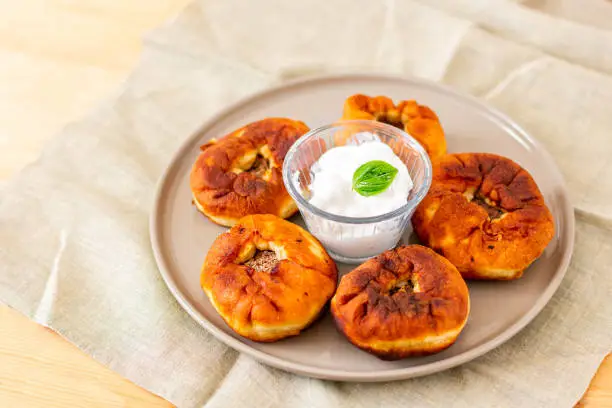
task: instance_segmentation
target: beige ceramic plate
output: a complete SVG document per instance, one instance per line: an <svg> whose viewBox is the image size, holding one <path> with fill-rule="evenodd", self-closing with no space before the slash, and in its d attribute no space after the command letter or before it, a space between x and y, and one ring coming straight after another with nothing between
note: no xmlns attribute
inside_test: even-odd
<svg viewBox="0 0 612 408"><path fill-rule="evenodd" d="M547 303L561 282L571 256L574 234L574 218L562 177L552 159L542 146L506 117L470 97L460 95L441 86L419 80L367 75L346 75L311 79L289 84L257 94L234 105L215 116L196 134L189 138L174 156L159 184L151 217L151 241L160 271L171 292L190 315L219 339L238 351L244 352L269 365L307 376L338 380L363 381L385 381L425 375L459 365L483 354L506 341L528 324ZM455 344L443 352L432 356L385 362L355 348L337 332L328 314L299 336L271 344L260 344L244 339L232 332L212 307L199 285L200 268L211 243L225 228L213 224L192 206L189 185L189 171L199 152L199 146L212 137L219 137L249 122L272 116L284 116L301 120L312 128L331 123L340 117L345 98L354 93L388 96L395 99L414 99L433 108L438 113L445 130L450 152L493 152L509 157L529 170L539 185L554 216L556 224L556 235L540 259L529 268L521 280L505 283L469 282L472 309L467 325ZM351 267L339 265L340 273L346 273ZM302 223L298 216L292 221ZM406 233L405 241L413 239Z"/></svg>

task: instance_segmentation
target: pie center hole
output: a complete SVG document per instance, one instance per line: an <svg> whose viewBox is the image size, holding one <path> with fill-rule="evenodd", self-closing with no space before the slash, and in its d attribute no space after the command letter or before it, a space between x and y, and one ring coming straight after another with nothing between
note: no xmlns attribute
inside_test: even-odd
<svg viewBox="0 0 612 408"><path fill-rule="evenodd" d="M252 165L247 172L251 173L258 177L261 177L269 170L270 166L269 160L259 153L258 153Z"/></svg>
<svg viewBox="0 0 612 408"><path fill-rule="evenodd" d="M256 250L255 255L250 259L244 263L244 264L258 272L271 272L274 268L279 262L279 259L274 251L266 250Z"/></svg>
<svg viewBox="0 0 612 408"><path fill-rule="evenodd" d="M397 293L401 291L408 292L412 292L414 289L414 284L411 279L406 278L406 279L399 280L393 284L389 290L389 295L392 296Z"/></svg>
<svg viewBox="0 0 612 408"><path fill-rule="evenodd" d="M400 121L402 120L394 120L390 118L386 115L382 115L376 118L377 121L397 128L401 130L404 130L404 124Z"/></svg>
<svg viewBox="0 0 612 408"><path fill-rule="evenodd" d="M474 202L486 210L488 215L492 219L496 219L500 218L504 214L503 210L495 205L490 200L485 197L476 194L472 200Z"/></svg>

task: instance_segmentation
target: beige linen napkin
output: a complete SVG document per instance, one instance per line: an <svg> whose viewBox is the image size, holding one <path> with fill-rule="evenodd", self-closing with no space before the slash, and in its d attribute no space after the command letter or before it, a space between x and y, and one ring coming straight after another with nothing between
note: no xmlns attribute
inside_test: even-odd
<svg viewBox="0 0 612 408"><path fill-rule="evenodd" d="M442 406L446 407L571 406L580 396L604 354L612 348L612 230L612 166L605 163L612 155L612 4L606 0L478 1L470 0L374 1L198 0L171 24L150 36L140 65L119 94L82 121L72 124L44 150L41 158L2 188L0 198L0 299L39 321L48 324L103 363L141 385L183 407L298 407ZM425 378L382 384L356 384L321 381L292 375L267 367L224 346L196 324L178 306L160 279L149 245L148 218L156 181L175 148L212 114L242 96L302 74L367 71L414 75L445 83L485 99L508 114L546 145L565 175L577 216L576 248L568 273L555 297L534 322L508 343L464 366Z"/></svg>

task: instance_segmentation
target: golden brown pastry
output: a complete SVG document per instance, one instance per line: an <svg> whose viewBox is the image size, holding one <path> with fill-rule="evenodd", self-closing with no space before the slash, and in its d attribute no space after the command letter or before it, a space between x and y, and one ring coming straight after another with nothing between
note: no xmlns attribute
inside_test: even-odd
<svg viewBox="0 0 612 408"><path fill-rule="evenodd" d="M244 217L231 229L217 238L207 254L201 273L201 285L215 309L235 332L254 341L270 342L298 334L315 320L335 291L337 282L337 267L318 241L301 227L272 215L255 215Z"/></svg>
<svg viewBox="0 0 612 408"><path fill-rule="evenodd" d="M218 140L212 140L201 147L202 152L197 159L192 169L190 180L190 185L194 202L198 209L216 223L226 226L232 226L243 216L251 214L272 214L286 219L297 211L297 207L285 189L282 178L282 167L285 156L292 144L309 129L304 123L284 118L269 118L251 123L233 132Z"/></svg>
<svg viewBox="0 0 612 408"><path fill-rule="evenodd" d="M331 310L338 328L354 345L383 359L392 360L411 356L437 353L453 344L467 321L470 304L467 286L456 268L447 260L433 251L420 245L409 245L386 251L362 264L343 277L331 302Z"/></svg>
<svg viewBox="0 0 612 408"><path fill-rule="evenodd" d="M464 278L507 280L519 278L527 267L540 256L554 235L554 225L553 218L536 183L528 172L512 160L498 155L483 153L448 154L433 163L433 181L428 194L418 207L412 219L414 229L422 242L444 256L456 266Z"/></svg>
<svg viewBox="0 0 612 408"><path fill-rule="evenodd" d="M418 104L413 100L400 101L396 106L390 98L383 96L371 97L361 94L357 94L350 97L345 101L342 119L347 120L374 120L400 128L413 137L424 147L429 156L433 159L446 153L446 142L443 129L437 116L429 107Z"/></svg>

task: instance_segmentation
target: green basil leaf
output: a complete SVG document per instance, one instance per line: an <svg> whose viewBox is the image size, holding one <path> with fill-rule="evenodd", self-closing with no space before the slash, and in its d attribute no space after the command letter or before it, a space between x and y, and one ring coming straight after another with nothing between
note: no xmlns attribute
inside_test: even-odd
<svg viewBox="0 0 612 408"><path fill-rule="evenodd" d="M379 160L373 160L362 165L356 170L353 176L352 183L353 189L359 194L363 196L371 196L379 194L385 191L391 184L398 173L398 169L386 162Z"/></svg>

